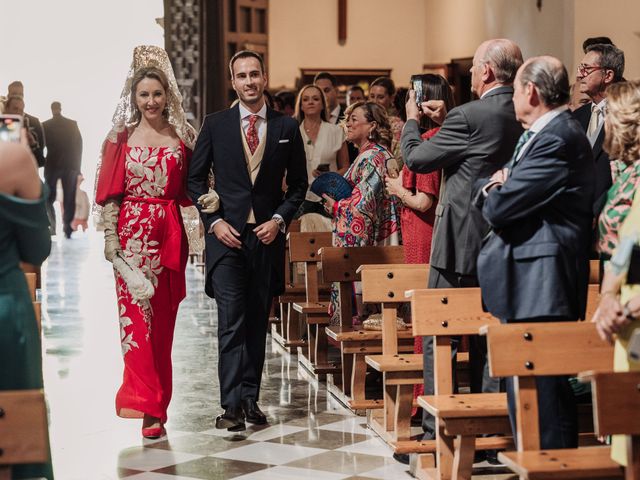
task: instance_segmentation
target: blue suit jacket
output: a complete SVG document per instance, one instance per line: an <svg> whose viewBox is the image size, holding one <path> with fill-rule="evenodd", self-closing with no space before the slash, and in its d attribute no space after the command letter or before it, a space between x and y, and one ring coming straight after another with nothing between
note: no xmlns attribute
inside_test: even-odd
<svg viewBox="0 0 640 480"><path fill-rule="evenodd" d="M486 309L498 318L520 320L537 317L555 317L584 318L589 270L589 254L595 174L591 147L580 125L567 110L555 118L532 139L504 185L490 191L486 199L481 191L488 179L479 180L475 186L475 202L492 229L478 257L478 276Z"/></svg>

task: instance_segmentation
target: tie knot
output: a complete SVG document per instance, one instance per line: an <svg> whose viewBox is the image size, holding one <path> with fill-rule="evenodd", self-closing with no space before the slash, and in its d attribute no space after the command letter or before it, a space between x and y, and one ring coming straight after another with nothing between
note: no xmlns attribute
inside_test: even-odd
<svg viewBox="0 0 640 480"><path fill-rule="evenodd" d="M249 126L250 128L254 127L259 118L259 116L254 114L249 116Z"/></svg>
<svg viewBox="0 0 640 480"><path fill-rule="evenodd" d="M592 104L592 113L598 114L602 113L602 109L597 105L596 104Z"/></svg>
<svg viewBox="0 0 640 480"><path fill-rule="evenodd" d="M529 130L525 130L522 134L518 143L524 144L530 138L533 133Z"/></svg>

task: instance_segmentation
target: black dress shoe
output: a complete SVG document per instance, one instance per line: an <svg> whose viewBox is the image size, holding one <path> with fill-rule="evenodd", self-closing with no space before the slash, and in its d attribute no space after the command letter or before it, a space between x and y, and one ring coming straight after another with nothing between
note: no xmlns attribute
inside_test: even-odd
<svg viewBox="0 0 640 480"><path fill-rule="evenodd" d="M242 409L237 407L226 408L225 412L217 417L215 423L215 427L218 429L226 429L229 431L242 431L246 429L246 427L243 416Z"/></svg>
<svg viewBox="0 0 640 480"><path fill-rule="evenodd" d="M394 453L393 456L394 460L398 462L407 465L411 464L410 463L410 455L408 454L404 454Z"/></svg>
<svg viewBox="0 0 640 480"><path fill-rule="evenodd" d="M258 425L263 425L267 423L267 419L264 413L260 409L255 400L251 399L244 399L242 402L242 409L247 422Z"/></svg>

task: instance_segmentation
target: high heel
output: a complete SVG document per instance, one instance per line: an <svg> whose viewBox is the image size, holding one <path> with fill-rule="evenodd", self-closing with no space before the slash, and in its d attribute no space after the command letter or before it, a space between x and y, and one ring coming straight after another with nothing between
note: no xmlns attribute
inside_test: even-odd
<svg viewBox="0 0 640 480"><path fill-rule="evenodd" d="M154 427L142 428L142 436L147 439L157 439L162 437L166 435L166 431L163 425L159 427Z"/></svg>

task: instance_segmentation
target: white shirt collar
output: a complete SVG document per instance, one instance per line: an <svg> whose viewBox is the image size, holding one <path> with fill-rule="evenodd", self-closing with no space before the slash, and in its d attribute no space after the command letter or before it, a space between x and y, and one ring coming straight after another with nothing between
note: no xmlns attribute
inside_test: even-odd
<svg viewBox="0 0 640 480"><path fill-rule="evenodd" d="M607 99L605 98L604 97L597 105L597 106L602 112L606 112Z"/></svg>
<svg viewBox="0 0 640 480"><path fill-rule="evenodd" d="M568 108L566 104L561 106L547 112L537 119L531 126L529 130L534 134L539 132L551 122L551 121Z"/></svg>
<svg viewBox="0 0 640 480"><path fill-rule="evenodd" d="M244 106L242 102L239 102L239 104L240 118L244 120L245 119L254 114L254 113L249 110ZM262 107L259 111L255 113L258 117L264 120L266 120L266 116L267 108L266 103L265 101Z"/></svg>
<svg viewBox="0 0 640 480"><path fill-rule="evenodd" d="M338 104L330 113L331 120L332 119L339 119L340 111L340 104Z"/></svg>

